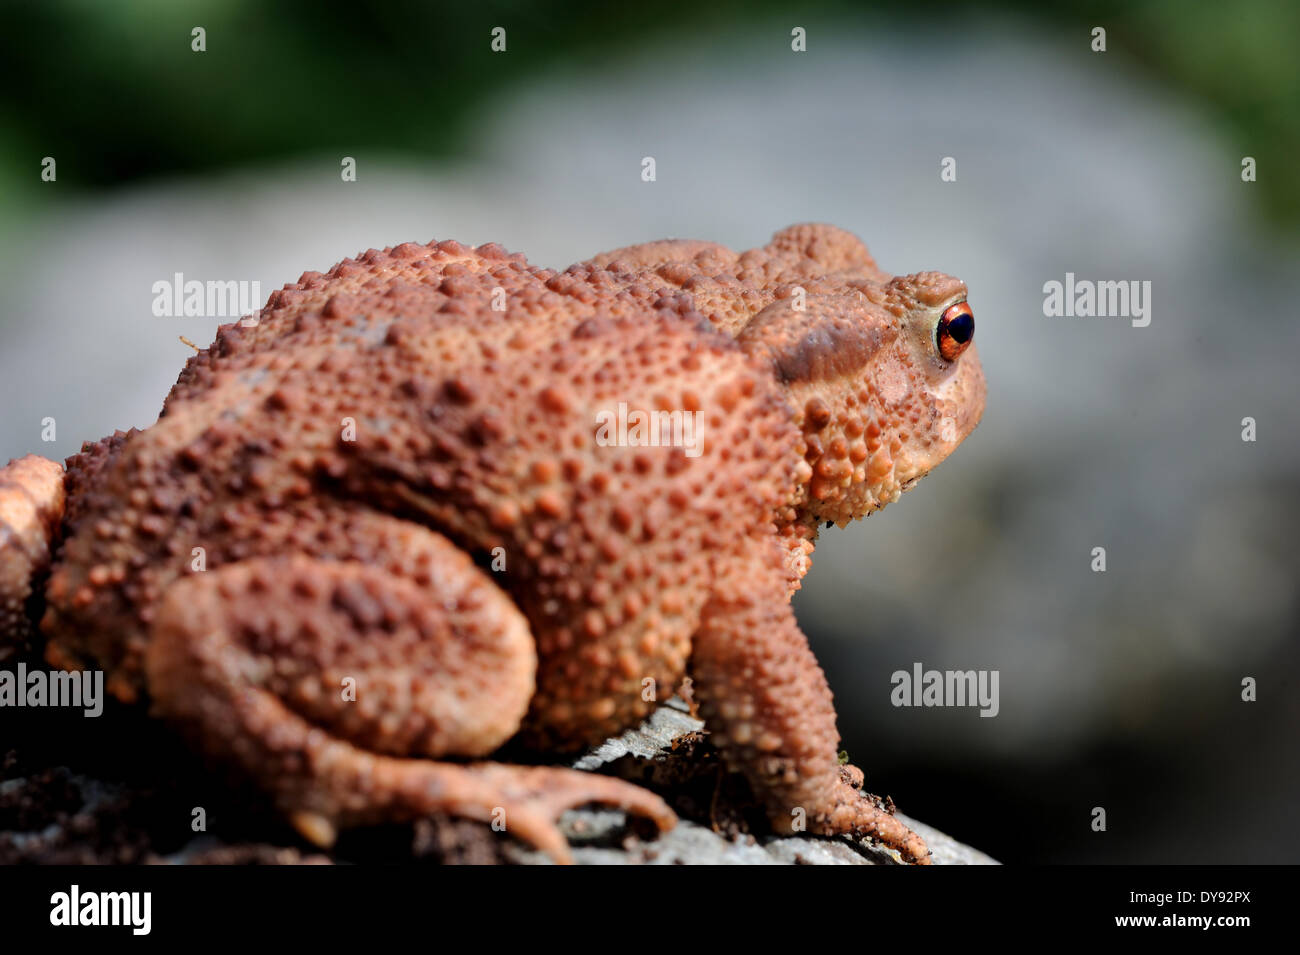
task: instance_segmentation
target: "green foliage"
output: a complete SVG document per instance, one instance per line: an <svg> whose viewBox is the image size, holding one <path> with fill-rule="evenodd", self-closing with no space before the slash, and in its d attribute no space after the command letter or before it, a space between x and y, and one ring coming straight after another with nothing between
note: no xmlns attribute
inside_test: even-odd
<svg viewBox="0 0 1300 955"><path fill-rule="evenodd" d="M312 151L345 155L376 149L436 158L454 153L495 98L559 63L617 64L620 54L656 39L702 30L723 31L796 12L779 0L701 4L674 0L645 5L575 0L569 3L399 0L370 4L310 0L209 2L46 0L40 3L5 3L0 52L7 80L0 90L0 201L31 195L40 156L57 157L60 181L95 189L132 180L251 163ZM1300 147L1300 76L1291 47L1300 35L1300 4L1278 0L1237 0L1230 4L1196 4L1173 0L1041 3L1023 0L993 0L988 12L1008 8L1061 29L1106 25L1112 55L1130 57L1186 96L1207 104L1242 154L1258 158L1261 181L1253 191L1268 214L1280 222L1300 221L1300 180L1289 173ZM833 16L867 28L887 15L927 20L949 16L956 4L934 1L898 6L845 1L795 7L802 20ZM493 54L488 45L494 25L508 27L508 55ZM190 30L197 25L207 29L207 53L190 51Z"/></svg>
<svg viewBox="0 0 1300 955"><path fill-rule="evenodd" d="M1251 155L1258 161L1258 184L1252 191L1261 214L1278 226L1300 223L1300 179L1294 173L1300 149L1300 71L1294 50L1300 34L1300 4L1292 0L1234 0L1230 3L1194 3L1187 0L1076 0L1047 6L1028 0L1016 0L1015 6L1029 16L1047 14L1057 22L1070 21L1085 27L1106 26L1109 50L1134 59L1154 77L1193 102L1203 104L1241 156Z"/></svg>

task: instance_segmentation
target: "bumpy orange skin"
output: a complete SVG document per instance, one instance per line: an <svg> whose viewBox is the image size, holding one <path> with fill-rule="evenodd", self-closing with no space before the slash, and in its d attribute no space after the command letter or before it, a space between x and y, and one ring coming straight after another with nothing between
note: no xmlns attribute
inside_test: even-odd
<svg viewBox="0 0 1300 955"><path fill-rule="evenodd" d="M428 810L405 756L483 756L518 729L536 745L570 748L608 737L640 719L691 670L710 726L733 765L749 774L779 828L802 806L818 831L871 834L922 860L925 845L843 780L829 691L789 611L788 596L806 569L819 521L845 522L893 501L973 430L983 406L984 382L973 348L951 363L934 352L933 318L966 287L936 272L894 279L879 271L858 239L830 226L792 226L765 247L737 254L711 243L667 240L610 252L556 274L490 244L473 250L451 241L373 251L275 292L253 326L229 325L185 367L155 426L93 444L68 461L65 541L47 588L47 657L59 667L102 667L121 700L148 700L211 751L239 763L313 833L355 820ZM702 446L695 458L682 447L608 447L595 440L598 414L619 407L695 412ZM524 817L546 786L509 787L503 775L468 778L447 771L443 803L475 816L490 799L520 798ZM364 690L350 710L332 702L340 679L359 672ZM228 660L243 660L258 701L233 685ZM560 852L541 818L530 817L528 837ZM601 791L591 798L624 803L623 795Z"/></svg>
<svg viewBox="0 0 1300 955"><path fill-rule="evenodd" d="M0 473L0 660L29 635L32 622L28 619L34 586L49 567L51 550L64 512L66 496L63 469L56 463L32 454L12 461Z"/></svg>

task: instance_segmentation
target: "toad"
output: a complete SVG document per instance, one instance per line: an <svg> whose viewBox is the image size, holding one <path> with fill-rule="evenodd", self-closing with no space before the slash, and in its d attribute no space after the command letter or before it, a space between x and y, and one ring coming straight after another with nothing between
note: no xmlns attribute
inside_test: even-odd
<svg viewBox="0 0 1300 955"><path fill-rule="evenodd" d="M188 360L155 425L88 444L62 466L29 455L0 471L0 647L30 638L31 589L48 576L39 628L49 664L69 670L102 669L116 698L149 706L203 751L245 773L308 840L329 846L341 828L444 813L493 822L565 862L570 853L556 821L565 808L601 802L671 827L676 817L658 795L624 780L548 765L511 765L489 759L507 740L553 752L596 743L641 720L687 676L707 729L730 768L744 774L776 830L871 837L918 864L930 859L924 841L893 816L891 803L863 793L861 771L839 764L833 698L790 608L822 524L844 525L892 502L953 451L978 423L986 395L965 284L940 272L888 276L854 235L827 225L797 225L743 254L706 241L667 240L618 249L556 273L492 244L471 248L450 240L369 252L275 292L257 316L221 327L212 345Z"/></svg>

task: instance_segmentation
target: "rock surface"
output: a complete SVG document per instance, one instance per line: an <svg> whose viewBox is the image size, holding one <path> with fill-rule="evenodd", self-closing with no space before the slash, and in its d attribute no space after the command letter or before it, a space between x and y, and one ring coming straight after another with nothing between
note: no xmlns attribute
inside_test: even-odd
<svg viewBox="0 0 1300 955"><path fill-rule="evenodd" d="M618 840L626 825L624 813L614 810L584 809L567 812L562 824L579 864L752 864L879 865L902 864L897 853L862 841L804 836L759 836L737 833L729 838L684 817L674 829L645 842L633 836ZM704 724L690 715L678 699L658 708L644 724L596 747L574 763L575 768L595 771L629 757L644 760L658 759L672 753L675 741L699 736ZM926 839L936 865L997 865L995 859L901 813L897 816ZM512 844L506 851L511 861L528 864L543 864L548 861L544 854Z"/></svg>
<svg viewBox="0 0 1300 955"><path fill-rule="evenodd" d="M158 722L131 708L111 707L98 719L67 718L48 710L7 713L4 749L0 753L0 863L109 864L310 864L390 862L482 864L549 864L549 858L475 822L446 818L347 832L329 854L312 849L265 811L257 794L237 782L228 782L205 767ZM617 810L587 809L568 812L561 822L579 864L898 864L896 853L851 840L763 835L762 823L741 778L724 772L698 721L673 699L642 725L591 750L574 763L577 768L618 774L651 786L666 797L682 818L674 830L658 836ZM990 857L903 816L928 841L937 864L997 864ZM196 806L204 807L208 831L195 835L190 825Z"/></svg>

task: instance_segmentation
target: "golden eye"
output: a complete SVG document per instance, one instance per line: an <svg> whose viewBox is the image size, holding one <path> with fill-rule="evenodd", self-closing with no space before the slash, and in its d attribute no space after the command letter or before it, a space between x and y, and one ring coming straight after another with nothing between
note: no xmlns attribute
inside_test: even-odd
<svg viewBox="0 0 1300 955"><path fill-rule="evenodd" d="M946 361L951 362L957 359L968 346L973 337L974 331L973 311L967 302L963 301L946 308L939 321L936 332L936 343L941 357Z"/></svg>

